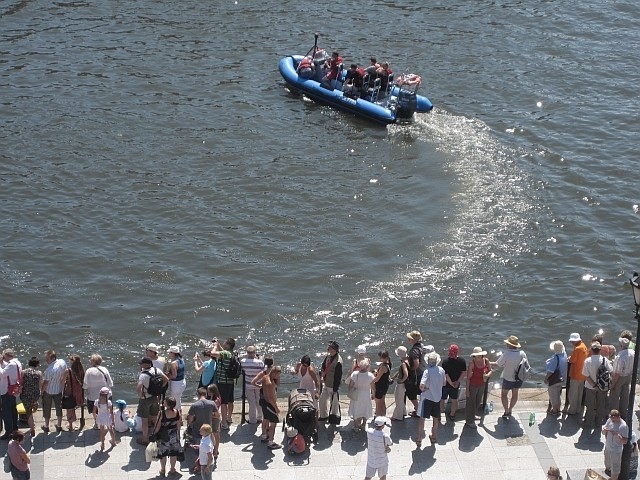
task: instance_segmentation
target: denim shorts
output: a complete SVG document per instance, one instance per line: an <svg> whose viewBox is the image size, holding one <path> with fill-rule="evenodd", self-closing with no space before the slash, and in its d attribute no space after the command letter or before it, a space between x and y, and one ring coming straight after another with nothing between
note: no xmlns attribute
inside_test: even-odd
<svg viewBox="0 0 640 480"><path fill-rule="evenodd" d="M523 382L520 380L515 381L511 381L504 379L502 381L502 388L503 390L507 390L518 389L522 387Z"/></svg>

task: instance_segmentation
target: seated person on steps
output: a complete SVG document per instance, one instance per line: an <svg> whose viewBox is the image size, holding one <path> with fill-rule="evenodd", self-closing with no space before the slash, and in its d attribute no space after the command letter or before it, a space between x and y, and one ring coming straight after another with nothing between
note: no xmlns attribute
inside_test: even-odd
<svg viewBox="0 0 640 480"><path fill-rule="evenodd" d="M341 65L343 61L338 52L334 51L331 58L325 65L328 69L327 72L322 79L321 85L329 90L333 90L333 85L332 87L331 82L337 78L340 72Z"/></svg>
<svg viewBox="0 0 640 480"><path fill-rule="evenodd" d="M308 79L315 77L315 66L312 60L309 56L305 56L300 62L296 70L296 71L301 78Z"/></svg>
<svg viewBox="0 0 640 480"><path fill-rule="evenodd" d="M352 64L346 74L345 81L343 88L343 93L347 96L351 98L357 98L362 96L363 83L365 72L363 68L359 67L355 64Z"/></svg>

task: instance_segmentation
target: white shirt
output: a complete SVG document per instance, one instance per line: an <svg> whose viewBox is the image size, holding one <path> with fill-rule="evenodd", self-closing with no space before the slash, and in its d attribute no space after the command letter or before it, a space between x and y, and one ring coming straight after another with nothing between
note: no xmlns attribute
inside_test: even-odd
<svg viewBox="0 0 640 480"><path fill-rule="evenodd" d="M13 385L17 384L21 380L19 377L19 372L22 368L20 362L16 358L12 358L11 360L5 363L3 367L0 367L0 394L2 395L7 394L9 384Z"/></svg>
<svg viewBox="0 0 640 480"><path fill-rule="evenodd" d="M209 459L208 455L209 453L213 454L214 448L214 442L210 435L202 437L200 442L199 449L199 459L202 470L209 464Z"/></svg>
<svg viewBox="0 0 640 480"><path fill-rule="evenodd" d="M501 354L496 361L497 366L503 368L501 375L502 379L512 382L516 381L515 377L516 371L525 353L518 349L508 349Z"/></svg>
<svg viewBox="0 0 640 480"><path fill-rule="evenodd" d="M61 394L64 387L63 378L67 368L66 362L61 359L57 359L48 365L43 374L43 381L48 381L45 391L50 395L54 395Z"/></svg>
<svg viewBox="0 0 640 480"><path fill-rule="evenodd" d="M100 389L105 386L111 388L113 387L113 381L107 369L101 366L94 366L86 369L83 385L83 389L86 390L86 398L93 401L99 398Z"/></svg>
<svg viewBox="0 0 640 480"><path fill-rule="evenodd" d="M623 442L616 436L619 434L628 439L628 427L622 418L619 423L613 422L610 417L605 424L604 428L611 431L607 432L606 439L605 450L615 453L621 453L623 450Z"/></svg>
<svg viewBox="0 0 640 480"><path fill-rule="evenodd" d="M421 394L421 399L427 399L434 402L440 402L442 395L442 388L446 382L446 375L442 367L435 365L430 365L423 373L420 384L426 386L425 390Z"/></svg>
<svg viewBox="0 0 640 480"><path fill-rule="evenodd" d="M367 466L374 468L378 468L389 464L388 455L385 450L385 446L391 446L393 443L388 433L384 429L380 430L373 428L367 428L368 449Z"/></svg>
<svg viewBox="0 0 640 480"><path fill-rule="evenodd" d="M593 382L596 382L597 378L597 372L599 367L602 363L604 357L598 354L594 354L586 359L584 365L582 374L586 377L590 377ZM592 390L598 388L592 385L588 380L585 380L585 388ZM610 373L612 370L612 366L608 359L604 359L605 365Z"/></svg>
<svg viewBox="0 0 640 480"><path fill-rule="evenodd" d="M634 355L634 351L627 348L620 351L615 359L614 366L614 373L620 376L628 376L632 374L633 368Z"/></svg>
<svg viewBox="0 0 640 480"><path fill-rule="evenodd" d="M151 376L162 371L156 367L151 367L151 368L143 370L140 373L138 381L138 384L143 386L142 393L140 397L146 399L153 396L146 393L149 386Z"/></svg>

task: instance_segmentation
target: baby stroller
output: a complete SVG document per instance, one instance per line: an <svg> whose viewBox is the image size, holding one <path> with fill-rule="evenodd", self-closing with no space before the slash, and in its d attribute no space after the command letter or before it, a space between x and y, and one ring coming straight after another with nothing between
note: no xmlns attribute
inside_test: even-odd
<svg viewBox="0 0 640 480"><path fill-rule="evenodd" d="M303 437L307 446L311 443L317 443L317 411L314 406L313 397L306 389L293 389L289 395L288 408L288 412L285 419L286 425L295 429L299 435Z"/></svg>

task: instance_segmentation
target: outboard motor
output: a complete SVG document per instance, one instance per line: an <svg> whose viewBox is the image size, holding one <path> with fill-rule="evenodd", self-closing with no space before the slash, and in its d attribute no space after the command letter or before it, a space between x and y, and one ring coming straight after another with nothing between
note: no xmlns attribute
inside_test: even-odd
<svg viewBox="0 0 640 480"><path fill-rule="evenodd" d="M406 119L411 118L414 114L417 108L417 94L414 92L408 90L400 89L398 95L397 99L396 114L398 118L402 118Z"/></svg>
<svg viewBox="0 0 640 480"><path fill-rule="evenodd" d="M415 74L404 74L395 82L399 89L397 98L396 115L398 118L409 119L413 116L417 108L417 90L422 80L421 77Z"/></svg>

